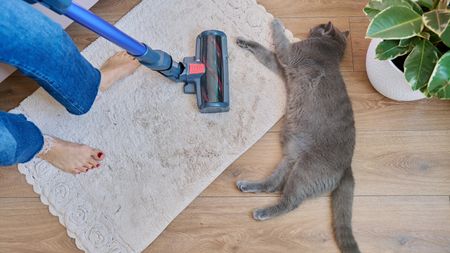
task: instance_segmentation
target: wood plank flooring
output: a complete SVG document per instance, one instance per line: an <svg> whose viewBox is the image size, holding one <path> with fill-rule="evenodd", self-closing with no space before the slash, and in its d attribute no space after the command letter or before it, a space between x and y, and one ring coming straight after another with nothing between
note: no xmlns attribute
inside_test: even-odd
<svg viewBox="0 0 450 253"><path fill-rule="evenodd" d="M364 36L368 23L362 12L365 1L356 0L258 0L274 16L281 18L287 27L299 38L305 37L312 26L330 20L340 28L351 32L349 44L341 67L354 108L357 131L357 142L353 165L356 182L353 221L354 231L362 252L450 253L450 102L431 100L412 102L394 102L380 95L371 87L365 72L365 56L369 41ZM235 181L242 178L259 179L270 174L281 157L279 134L283 119L257 143L226 170L196 199L190 204L144 252L153 253L268 252L272 253L309 252L338 252L331 230L331 215L328 195L307 201L294 211L276 219L264 222L253 221L250 215L253 208L265 206L277 201L278 194L241 194L234 186ZM14 167L0 169L0 252L80 252L55 217L49 214L47 209ZM9 110L34 91L38 85L17 73L0 86L0 109ZM102 0L93 8L94 12L114 22L129 11L140 0ZM94 40L97 36L73 24L68 31L81 50Z"/></svg>

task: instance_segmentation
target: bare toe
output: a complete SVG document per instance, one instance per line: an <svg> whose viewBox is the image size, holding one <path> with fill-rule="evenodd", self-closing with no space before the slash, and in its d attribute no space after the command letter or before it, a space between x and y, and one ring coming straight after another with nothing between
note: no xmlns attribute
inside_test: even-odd
<svg viewBox="0 0 450 253"><path fill-rule="evenodd" d="M82 172L87 172L88 169L90 169L86 166L81 166L83 167L79 167L79 170Z"/></svg>
<svg viewBox="0 0 450 253"><path fill-rule="evenodd" d="M97 166L98 162L98 161L91 157L89 161L89 166L90 164L91 168L95 168Z"/></svg>
<svg viewBox="0 0 450 253"><path fill-rule="evenodd" d="M80 174L83 173L87 172L88 169L86 167L82 166L83 167L78 167L77 170L80 171Z"/></svg>
<svg viewBox="0 0 450 253"><path fill-rule="evenodd" d="M91 159L91 161L89 163L91 167L91 169L95 169L100 167L101 165L99 162L94 159Z"/></svg>
<svg viewBox="0 0 450 253"><path fill-rule="evenodd" d="M105 154L100 150L95 149L92 153L92 155L91 155L94 160L99 161L103 160L105 156Z"/></svg>

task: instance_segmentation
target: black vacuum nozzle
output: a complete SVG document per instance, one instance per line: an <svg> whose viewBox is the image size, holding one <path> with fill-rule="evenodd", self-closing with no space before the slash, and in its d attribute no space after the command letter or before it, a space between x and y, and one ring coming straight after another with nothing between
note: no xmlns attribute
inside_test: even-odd
<svg viewBox="0 0 450 253"><path fill-rule="evenodd" d="M188 57L184 59L185 73L185 78L186 84L184 88L185 93L196 94L198 106L201 112L206 113L213 113L229 111L229 91L228 68L228 62L227 39L225 33L215 30L203 31L197 38L196 45L196 57Z"/></svg>

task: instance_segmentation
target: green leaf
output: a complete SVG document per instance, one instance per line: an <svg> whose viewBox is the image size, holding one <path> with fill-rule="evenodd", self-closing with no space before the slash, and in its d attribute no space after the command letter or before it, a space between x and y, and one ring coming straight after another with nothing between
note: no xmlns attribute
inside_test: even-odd
<svg viewBox="0 0 450 253"><path fill-rule="evenodd" d="M448 47L450 47L450 25L449 25L440 36L441 39L444 44Z"/></svg>
<svg viewBox="0 0 450 253"><path fill-rule="evenodd" d="M435 33L440 36L448 26L450 19L450 12L437 10L433 10L433 11L428 12L423 15L423 22L425 26Z"/></svg>
<svg viewBox="0 0 450 253"><path fill-rule="evenodd" d="M424 87L420 88L420 90L427 98L431 98L432 96L429 92L428 87L426 86L422 86Z"/></svg>
<svg viewBox="0 0 450 253"><path fill-rule="evenodd" d="M423 39L416 43L416 44L412 51L408 56L405 61L404 65L405 71L404 70L405 77L408 82L411 86L413 90L417 90L421 88L427 84L430 77L432 73L434 67L439 58L439 52L434 45L430 42Z"/></svg>
<svg viewBox="0 0 450 253"><path fill-rule="evenodd" d="M428 90L431 94L436 96L442 99L450 99L450 51L442 56L437 63L433 71L428 84Z"/></svg>
<svg viewBox="0 0 450 253"><path fill-rule="evenodd" d="M371 38L394 39L401 39L413 37L420 33L423 27L422 17L418 14L412 10L406 7L400 6L394 6L386 9L382 11L374 17L374 19L370 22L367 33L367 37Z"/></svg>
<svg viewBox="0 0 450 253"><path fill-rule="evenodd" d="M410 5L412 6L413 10L419 14L423 14L423 10L422 10L421 6L414 1L410 0L407 0Z"/></svg>
<svg viewBox="0 0 450 253"><path fill-rule="evenodd" d="M412 50L411 49L410 47L400 47L399 44L399 40L385 40L378 44L378 45L376 49L376 58L380 60L390 60L402 55L403 55L407 53Z"/></svg>
<svg viewBox="0 0 450 253"><path fill-rule="evenodd" d="M442 41L442 39L436 34L435 33L430 31L430 40L429 38L430 42L431 42L435 45Z"/></svg>
<svg viewBox="0 0 450 253"><path fill-rule="evenodd" d="M396 6L403 6L412 9L419 14L422 14L423 12L421 8L418 4L411 0L371 0L365 7L363 10L365 14L371 18L373 18L380 12L385 9L389 7Z"/></svg>
<svg viewBox="0 0 450 253"><path fill-rule="evenodd" d="M363 11L366 15L372 19L373 18L380 12L379 10L370 8L371 7L365 7L363 10Z"/></svg>
<svg viewBox="0 0 450 253"><path fill-rule="evenodd" d="M434 0L418 0L418 4L425 7L429 9L432 9L434 4L433 1Z"/></svg>
<svg viewBox="0 0 450 253"><path fill-rule="evenodd" d="M413 38L401 39L398 45L400 47L410 47L413 41L414 37Z"/></svg>
<svg viewBox="0 0 450 253"><path fill-rule="evenodd" d="M430 34L426 32L420 32L422 33L418 34L418 37L423 38L427 40L431 39L430 38Z"/></svg>

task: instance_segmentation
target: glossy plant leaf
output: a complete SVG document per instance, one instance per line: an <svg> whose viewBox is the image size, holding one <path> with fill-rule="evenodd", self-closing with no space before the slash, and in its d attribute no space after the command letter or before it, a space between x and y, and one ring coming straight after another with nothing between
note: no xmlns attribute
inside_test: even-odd
<svg viewBox="0 0 450 253"><path fill-rule="evenodd" d="M429 39L431 43L435 44L435 45L442 41L442 40L438 35L431 31L429 31L430 35L430 39Z"/></svg>
<svg viewBox="0 0 450 253"><path fill-rule="evenodd" d="M417 1L419 5L423 6L429 9L432 9L434 5L434 4L433 0L419 0Z"/></svg>
<svg viewBox="0 0 450 253"><path fill-rule="evenodd" d="M412 6L413 10L419 14L423 14L423 11L421 6L415 1L411 0L407 0L410 5Z"/></svg>
<svg viewBox="0 0 450 253"><path fill-rule="evenodd" d="M450 47L450 25L448 25L446 29L444 31L440 36L441 39L444 44L448 47Z"/></svg>
<svg viewBox="0 0 450 253"><path fill-rule="evenodd" d="M380 60L389 60L394 59L399 56L403 55L411 51L411 47L400 47L399 44L399 40L385 40L378 44L378 45L376 49L376 58Z"/></svg>
<svg viewBox="0 0 450 253"><path fill-rule="evenodd" d="M418 37L428 40L430 39L430 33L424 32L422 31L421 33L417 35Z"/></svg>
<svg viewBox="0 0 450 253"><path fill-rule="evenodd" d="M439 58L439 52L434 45L430 42L422 39L417 43L411 52L406 59L404 64L405 72L404 70L405 77L408 82L411 86L413 90L417 90L421 88L427 84L432 73L435 65Z"/></svg>
<svg viewBox="0 0 450 253"><path fill-rule="evenodd" d="M399 42L398 46L402 47L406 47L410 45L413 38L410 38L406 39L401 39Z"/></svg>
<svg viewBox="0 0 450 253"><path fill-rule="evenodd" d="M412 10L406 7L400 6L394 6L386 9L382 11L374 17L370 23L367 32L367 37L371 38L394 39L403 39L413 37L419 34L423 27L422 16L418 14Z"/></svg>
<svg viewBox="0 0 450 253"><path fill-rule="evenodd" d="M426 86L422 86L424 87L420 88L420 90L427 98L431 98L432 96L429 92L428 87Z"/></svg>
<svg viewBox="0 0 450 253"><path fill-rule="evenodd" d="M444 32L448 25L450 20L450 12L446 11L434 10L423 14L423 21L425 26L429 29L435 33L440 36Z"/></svg>
<svg viewBox="0 0 450 253"><path fill-rule="evenodd" d="M428 89L429 93L442 99L450 99L450 51L442 56L437 63L433 71L428 84Z"/></svg>
<svg viewBox="0 0 450 253"><path fill-rule="evenodd" d="M385 9L389 7L396 6L403 6L412 9L419 14L422 14L423 12L421 8L418 4L411 0L371 0L365 7L363 10L365 14L371 18L373 18L380 12Z"/></svg>
<svg viewBox="0 0 450 253"><path fill-rule="evenodd" d="M364 7L363 11L365 14L367 16L371 19L375 17L380 11L366 6L367 7Z"/></svg>

